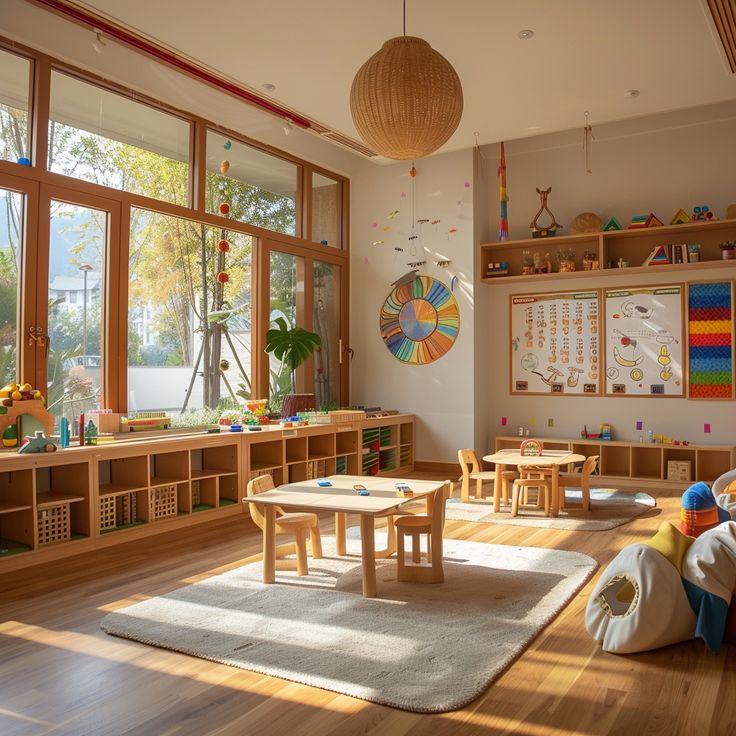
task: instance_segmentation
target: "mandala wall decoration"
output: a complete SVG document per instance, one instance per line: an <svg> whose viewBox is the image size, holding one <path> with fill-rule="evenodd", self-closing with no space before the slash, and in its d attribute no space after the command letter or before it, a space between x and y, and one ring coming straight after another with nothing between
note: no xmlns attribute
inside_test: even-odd
<svg viewBox="0 0 736 736"><path fill-rule="evenodd" d="M459 330L459 306L454 296L444 284L428 276L418 276L407 283L397 285L391 292L382 306L380 317L381 336L390 352L400 361L413 364L430 364L446 354L453 345Z"/></svg>

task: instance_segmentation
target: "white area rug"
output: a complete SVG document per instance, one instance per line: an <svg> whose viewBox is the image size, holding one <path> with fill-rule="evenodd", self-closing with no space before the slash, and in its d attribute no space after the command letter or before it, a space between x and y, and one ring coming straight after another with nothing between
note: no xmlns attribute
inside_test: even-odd
<svg viewBox="0 0 736 736"><path fill-rule="evenodd" d="M656 506L656 499L647 493L598 488L591 488L591 512L583 512L581 508L581 489L567 488L566 493L566 503L573 506L561 510L558 518L544 517L544 510L531 507L521 507L518 517L510 517L510 507L501 507L500 513L493 513L493 499L473 500L466 504L449 500L446 507L446 519L521 526L583 531L599 531L611 529L624 524L636 517L649 511Z"/></svg>
<svg viewBox="0 0 736 736"><path fill-rule="evenodd" d="M300 578L293 572L277 571L277 584L265 585L261 582L261 563L254 563L109 614L100 624L107 633L418 713L454 710L475 699L563 608L593 573L598 563L581 553L446 540L444 585L397 583L395 559L380 562L377 570L379 598L366 599L361 596L361 563L355 556L336 557L333 537L324 537L325 559L309 559L310 575ZM360 542L349 538L350 553Z"/></svg>

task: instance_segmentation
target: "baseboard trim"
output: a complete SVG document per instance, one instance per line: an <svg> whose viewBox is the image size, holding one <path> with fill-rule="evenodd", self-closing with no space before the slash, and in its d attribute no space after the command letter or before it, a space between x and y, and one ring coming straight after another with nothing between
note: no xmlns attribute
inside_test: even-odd
<svg viewBox="0 0 736 736"><path fill-rule="evenodd" d="M427 461L415 461L414 466L414 470L418 472L431 472L446 475L451 479L458 478L462 471L459 464L453 463L446 463Z"/></svg>

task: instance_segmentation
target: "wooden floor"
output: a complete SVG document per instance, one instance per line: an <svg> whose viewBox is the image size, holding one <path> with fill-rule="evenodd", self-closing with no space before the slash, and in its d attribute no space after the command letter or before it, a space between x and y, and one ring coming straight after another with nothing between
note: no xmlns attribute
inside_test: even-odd
<svg viewBox="0 0 736 736"><path fill-rule="evenodd" d="M733 648L726 646L719 654L709 654L699 640L640 655L620 657L602 653L584 630L584 611L591 581L559 616L482 696L462 710L438 715L414 714L104 635L98 625L105 613L245 563L260 553L261 535L245 516L206 529L202 526L73 558L46 567L0 576L0 735L5 736L35 736L43 734L162 736L172 734L335 736L362 734L380 736L471 734L516 734L522 736L561 734L679 735L736 734L736 661ZM584 552L605 565L622 546L650 538L662 520L677 520L680 498L659 497L659 507L629 524L607 532L570 532L452 521L447 521L446 536L482 542L559 548Z"/></svg>

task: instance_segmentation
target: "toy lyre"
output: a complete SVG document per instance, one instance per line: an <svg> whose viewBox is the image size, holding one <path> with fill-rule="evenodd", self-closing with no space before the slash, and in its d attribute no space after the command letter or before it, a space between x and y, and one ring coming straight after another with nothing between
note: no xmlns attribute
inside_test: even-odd
<svg viewBox="0 0 736 736"><path fill-rule="evenodd" d="M553 214L547 207L547 198L552 189L551 187L545 190L536 188L537 193L540 195L541 205L533 220L530 225L532 232L533 238L555 236L557 228L562 228L561 224L557 223ZM545 211L551 219L551 223L545 227L539 227L538 220Z"/></svg>

